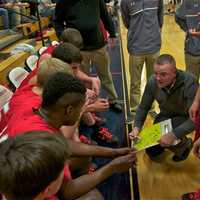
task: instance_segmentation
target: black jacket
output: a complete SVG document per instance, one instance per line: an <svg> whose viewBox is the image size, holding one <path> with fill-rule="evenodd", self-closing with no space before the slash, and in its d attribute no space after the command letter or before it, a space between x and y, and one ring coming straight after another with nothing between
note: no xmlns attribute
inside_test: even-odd
<svg viewBox="0 0 200 200"><path fill-rule="evenodd" d="M108 31L111 37L115 37L114 25L106 9L105 4L103 0L59 0L56 6L55 27L58 38L64 29L64 27L68 27L75 28L79 30L83 38L84 44L84 50L93 50L98 49L104 46L105 42L102 33L100 29L100 19L102 20L105 27Z"/></svg>
<svg viewBox="0 0 200 200"><path fill-rule="evenodd" d="M159 88L157 84L155 75L152 75L149 79L145 87L145 91L144 92L140 103L137 109L136 114L134 125L139 128L142 128L148 112L151 108L153 101L156 100L159 106L160 112L157 117L164 119L169 119L170 117L172 121L173 131L177 138L180 138L187 134L192 132L194 130L195 126L191 120L190 120L188 111L193 101L199 85L195 78L189 73L179 70L178 69L177 74L176 81L172 88L169 89L165 88Z"/></svg>

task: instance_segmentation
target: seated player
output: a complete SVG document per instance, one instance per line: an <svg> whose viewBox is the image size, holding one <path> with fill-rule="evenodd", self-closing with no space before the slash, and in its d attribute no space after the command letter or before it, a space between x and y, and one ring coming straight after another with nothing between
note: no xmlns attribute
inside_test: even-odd
<svg viewBox="0 0 200 200"><path fill-rule="evenodd" d="M13 138L10 138L0 144L0 193L8 200L58 200L58 198L71 200L79 197L83 200L90 199L102 200L103 198L101 194L97 190L93 189L98 184L114 173L126 171L132 166L135 159L134 153L130 153L128 154L124 152L125 155L114 159L109 163L91 175L85 175L73 180L70 176L70 171L67 164L70 163L70 157L78 154L79 146L72 144L68 141L60 134L54 134L42 131L34 131L21 134ZM73 147L77 147L75 152Z"/></svg>
<svg viewBox="0 0 200 200"><path fill-rule="evenodd" d="M68 74L72 74L72 72L71 68L68 64L63 62L58 59L54 58L47 58L40 62L40 65L37 74L37 84L28 84L16 91L10 101L9 106L9 110L7 114L8 123L7 128L7 130L11 129L18 120L20 118L26 118L31 115L32 115L32 110L34 107L38 107L41 103L42 99L41 97L44 84L46 79L56 72L62 72ZM72 138L78 141L79 141L78 136L75 132L75 131L77 127L77 123L75 126L62 128L63 134L68 138Z"/></svg>
<svg viewBox="0 0 200 200"><path fill-rule="evenodd" d="M52 56L66 62L71 65L73 71L75 76L79 79L85 83L89 83L86 85L87 88L88 84L90 84L91 89L95 92L96 96L96 98L99 93L99 85L96 80L96 78L92 78L85 74L79 70L79 67L81 63L82 57L78 48L77 48L73 45L69 43L63 43L59 45L53 50ZM103 128L99 126L97 120L99 121L95 115L95 119L89 112L90 111L103 111L109 107L109 104L107 100L102 98L98 99L94 98L90 99L90 100L86 109L87 115L85 112L83 116L82 116L87 125L88 125L93 128L95 134L92 136L95 136L92 138L98 141L99 139L99 143L105 142L108 143L113 143L117 144L118 142L118 138L110 133L107 128Z"/></svg>
<svg viewBox="0 0 200 200"><path fill-rule="evenodd" d="M81 50L82 49L84 45L83 44L83 39L80 33L77 29L73 28L66 28L62 33L60 38L62 43L64 42L70 43L77 47L77 48ZM102 99L99 100L101 101L97 101L94 106L94 107L90 107L91 110L89 111L94 111L95 107L97 108L99 107L100 111L104 108L107 103L108 105L108 101L106 101ZM94 82L97 81L95 82L99 81L94 78L96 77L93 77L93 80L89 81L89 79L88 78L88 82L90 82L92 81L92 85L94 85L94 86L89 86L94 89L94 90L98 95L99 90L97 90L95 86L97 83ZM82 62L80 65L79 65L81 69ZM81 70L80 71L83 73ZM80 76L81 78L81 73ZM104 103L107 102L106 104ZM85 76L84 74L83 76Z"/></svg>
<svg viewBox="0 0 200 200"><path fill-rule="evenodd" d="M81 50L83 47L83 39L80 33L77 29L73 28L66 28L61 34L60 38L61 42L65 42L70 43L77 47L77 48Z"/></svg>

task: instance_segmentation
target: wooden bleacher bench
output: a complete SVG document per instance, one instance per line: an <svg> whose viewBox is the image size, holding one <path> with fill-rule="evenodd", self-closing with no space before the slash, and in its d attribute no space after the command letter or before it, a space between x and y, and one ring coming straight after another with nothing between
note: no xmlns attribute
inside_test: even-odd
<svg viewBox="0 0 200 200"><path fill-rule="evenodd" d="M55 30L52 28L52 29L47 31L44 35L44 38L50 39L52 41L58 41L58 38L57 38Z"/></svg>
<svg viewBox="0 0 200 200"><path fill-rule="evenodd" d="M0 51L0 55L2 58L2 59L0 58L0 84L5 84L7 83L7 79L6 78L9 71L13 68L19 66L24 66L24 62L26 59L30 54L31 53L25 52L19 53L15 55L10 55L11 50L18 44L23 43L25 43L33 45L35 49L35 51L37 51L42 47L42 43L41 41L37 41L36 43L35 39L23 39L16 42L16 43ZM51 41L58 40L57 36L56 38L55 30L54 29L50 29L52 30L49 30L45 33L44 38L50 39Z"/></svg>
<svg viewBox="0 0 200 200"><path fill-rule="evenodd" d="M24 35L24 36L28 36L37 31L39 31L39 23L37 22L30 22L32 23L27 23L18 25L17 28L22 30L22 31ZM48 17L41 17L41 24L42 28L47 27L49 25L50 21Z"/></svg>
<svg viewBox="0 0 200 200"><path fill-rule="evenodd" d="M3 51L2 52L1 50L2 56L4 52L5 54L5 55L7 58L8 59L4 59L0 60L0 84L7 84L7 75L10 70L15 67L19 66L23 66L26 59L30 54L31 53L26 52L18 53L15 55L6 56L6 53L10 53L11 49L15 47L14 46L18 45L17 44L17 43L13 45L11 47L7 48ZM23 43L32 44L33 46L33 42L35 42L35 40L33 39L25 39L18 42L19 43ZM36 51L40 49L42 45L40 40L39 42L35 43L35 49Z"/></svg>
<svg viewBox="0 0 200 200"><path fill-rule="evenodd" d="M9 57L7 56L16 45L20 43L25 43L34 45L32 44L33 40L35 43L35 39L25 39L25 37L24 38L18 41L14 44L7 47L2 50L0 50L0 55L3 59L0 58L0 84L6 84L7 82L7 75L10 70L15 67L20 66L24 66L24 62L26 59L30 54L31 53L26 52L18 53L15 55L10 55ZM27 23L17 26L18 29L20 29L24 36L29 36L33 33L39 31L39 23L37 22L30 22L32 23ZM56 36L55 31L54 29L49 29L51 30L46 31L43 36L46 39L50 39L51 41L55 40L59 40L58 39ZM42 28L46 27L49 25L50 21L48 17L41 17L41 24ZM39 42L36 42L35 50L37 51L42 47L42 43L41 41L37 41ZM6 38L7 37L3 36L1 37L5 37ZM4 58L5 55L5 60Z"/></svg>
<svg viewBox="0 0 200 200"><path fill-rule="evenodd" d="M23 38L23 35L21 33L17 33L15 34L9 35L9 34L2 36L1 34L0 39L0 50L1 50L10 45L14 43Z"/></svg>

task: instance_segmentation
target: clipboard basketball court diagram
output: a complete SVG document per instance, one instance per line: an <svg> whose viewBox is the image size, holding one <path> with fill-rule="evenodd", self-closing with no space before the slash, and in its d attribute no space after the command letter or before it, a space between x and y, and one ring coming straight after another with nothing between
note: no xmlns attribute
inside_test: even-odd
<svg viewBox="0 0 200 200"><path fill-rule="evenodd" d="M132 146L138 151L140 151L150 147L154 146L158 144L158 142L162 136L163 135L168 133L172 131L172 126L171 119L167 119L159 123L157 123L150 127L145 128L141 131L139 135L139 139L138 140L134 142ZM179 142L177 141L179 140L175 141L173 145L175 145Z"/></svg>

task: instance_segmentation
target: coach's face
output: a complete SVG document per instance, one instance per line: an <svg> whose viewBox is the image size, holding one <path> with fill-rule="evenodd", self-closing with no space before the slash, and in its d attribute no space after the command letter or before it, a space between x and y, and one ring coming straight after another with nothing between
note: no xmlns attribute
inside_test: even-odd
<svg viewBox="0 0 200 200"><path fill-rule="evenodd" d="M161 65L155 64L154 67L154 72L156 79L158 87L163 88L172 84L176 78L176 70L171 64L167 63Z"/></svg>

